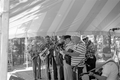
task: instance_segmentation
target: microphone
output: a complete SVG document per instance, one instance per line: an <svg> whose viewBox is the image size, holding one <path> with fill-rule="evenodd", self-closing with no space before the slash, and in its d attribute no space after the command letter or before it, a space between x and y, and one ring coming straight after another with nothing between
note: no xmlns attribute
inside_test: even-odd
<svg viewBox="0 0 120 80"><path fill-rule="evenodd" d="M115 31L116 30L120 30L120 28L113 28L109 30Z"/></svg>

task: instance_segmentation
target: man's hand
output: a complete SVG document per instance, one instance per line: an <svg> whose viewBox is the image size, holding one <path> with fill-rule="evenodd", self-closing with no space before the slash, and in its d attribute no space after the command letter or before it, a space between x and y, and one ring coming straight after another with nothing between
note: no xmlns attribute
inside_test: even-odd
<svg viewBox="0 0 120 80"><path fill-rule="evenodd" d="M95 74L93 72L88 72L90 73L87 75L92 76Z"/></svg>
<svg viewBox="0 0 120 80"><path fill-rule="evenodd" d="M63 56L64 57L65 56L64 51L60 51L60 52Z"/></svg>
<svg viewBox="0 0 120 80"><path fill-rule="evenodd" d="M64 54L69 54L71 52L63 51Z"/></svg>
<svg viewBox="0 0 120 80"><path fill-rule="evenodd" d="M101 80L107 80L107 77L106 76L102 76L92 73L94 72L89 72L89 76L94 76L96 79Z"/></svg>

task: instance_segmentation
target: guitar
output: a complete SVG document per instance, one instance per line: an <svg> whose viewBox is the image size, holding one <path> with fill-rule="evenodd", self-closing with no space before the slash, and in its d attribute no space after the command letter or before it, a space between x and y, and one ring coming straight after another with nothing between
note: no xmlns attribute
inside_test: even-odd
<svg viewBox="0 0 120 80"><path fill-rule="evenodd" d="M65 50L61 50L59 51L62 56L63 60L65 60L66 63L70 65L71 65L71 56L68 54L64 54L64 52L61 52ZM67 52L68 52L68 51L67 50Z"/></svg>
<svg viewBox="0 0 120 80"><path fill-rule="evenodd" d="M42 60L46 59L44 58L50 53L46 52L47 50L47 48L45 48L42 52L38 53L35 54L32 58L32 60L39 56L40 56L41 61Z"/></svg>
<svg viewBox="0 0 120 80"><path fill-rule="evenodd" d="M98 75L101 75L102 73L103 68L101 68L95 72L95 70L84 73L82 73L79 75L80 77L86 74L89 74L89 72L93 72Z"/></svg>
<svg viewBox="0 0 120 80"><path fill-rule="evenodd" d="M53 45L49 46L51 47L47 47L41 52L40 52L39 56L41 60L45 60L49 53L50 53L49 50L55 46Z"/></svg>
<svg viewBox="0 0 120 80"><path fill-rule="evenodd" d="M103 67L102 69L102 67L106 64L110 62L115 62L112 60L110 60L106 62L102 65L95 68L91 70L86 73L82 73L79 75L80 77L86 74L89 74L91 72L95 72L95 74L96 74L100 75L102 72ZM99 70L96 72L95 71L95 70Z"/></svg>
<svg viewBox="0 0 120 80"><path fill-rule="evenodd" d="M49 50L50 49L46 48L39 54L39 56L41 60L45 60L45 59L49 53L48 49Z"/></svg>
<svg viewBox="0 0 120 80"><path fill-rule="evenodd" d="M38 58L38 54L35 54L31 59L34 60L37 56Z"/></svg>
<svg viewBox="0 0 120 80"><path fill-rule="evenodd" d="M44 45L35 45L30 47L32 48L29 50L29 53L31 53L31 58L32 60L38 57L40 53L44 48Z"/></svg>

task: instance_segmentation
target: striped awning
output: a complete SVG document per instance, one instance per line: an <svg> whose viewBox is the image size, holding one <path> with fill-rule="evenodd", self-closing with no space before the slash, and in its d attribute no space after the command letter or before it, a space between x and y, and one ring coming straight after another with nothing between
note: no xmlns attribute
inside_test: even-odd
<svg viewBox="0 0 120 80"><path fill-rule="evenodd" d="M92 34L96 35L101 34L107 34L109 30L109 29L116 28L120 28L120 0L18 0L20 1L15 3L15 0L11 0L10 11L10 19L9 38L25 37L26 36L31 37L29 36L34 36L41 35L39 36L51 35L57 35L72 34L76 32L78 32L81 34ZM116 34L119 34L120 31L119 30L115 30Z"/></svg>

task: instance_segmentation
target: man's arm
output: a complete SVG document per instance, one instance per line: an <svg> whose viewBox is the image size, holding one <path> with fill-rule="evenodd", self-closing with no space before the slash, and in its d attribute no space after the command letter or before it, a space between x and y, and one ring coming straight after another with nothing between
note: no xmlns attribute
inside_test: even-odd
<svg viewBox="0 0 120 80"><path fill-rule="evenodd" d="M99 80L106 80L109 75L110 72L111 74L111 68L112 70L111 66L113 65L108 65L105 64L102 71L102 75L101 76L93 73L94 72L90 72L89 75L91 75L98 79ZM110 62L108 60L108 63L107 64ZM113 66L113 68L114 68L114 67Z"/></svg>
<svg viewBox="0 0 120 80"><path fill-rule="evenodd" d="M108 77L98 75L93 73L94 72L90 72L89 76L94 76L96 79L101 80L106 80L107 78Z"/></svg>
<svg viewBox="0 0 120 80"><path fill-rule="evenodd" d="M68 55L77 57L81 54L77 52L76 51L72 52L63 51L64 54L68 54Z"/></svg>
<svg viewBox="0 0 120 80"><path fill-rule="evenodd" d="M86 53L86 48L84 44L79 44L81 45L77 45L77 47L72 51L74 52L66 52L66 51L63 53L68 54L71 56L77 57Z"/></svg>

